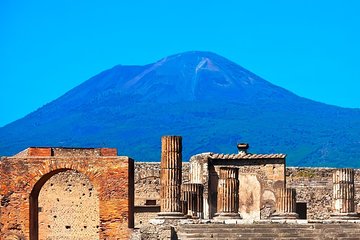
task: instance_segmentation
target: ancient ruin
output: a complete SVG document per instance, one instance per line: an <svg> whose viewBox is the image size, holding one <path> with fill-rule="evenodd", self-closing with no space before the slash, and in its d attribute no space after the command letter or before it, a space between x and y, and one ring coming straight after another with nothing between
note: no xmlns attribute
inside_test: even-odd
<svg viewBox="0 0 360 240"><path fill-rule="evenodd" d="M203 186L202 184L192 183L186 183L182 184L182 200L184 204L182 205L184 209L183 208L183 213L189 217L194 218L203 218Z"/></svg>
<svg viewBox="0 0 360 240"><path fill-rule="evenodd" d="M285 184L285 154L252 154L247 152L248 144L238 144L238 154L224 154L206 153L193 156L190 160L189 181L193 183L199 183L204 185L204 219L212 219L220 209L217 203L222 203L219 198L219 189L221 194L222 188L229 186L222 181L222 176L226 177L228 173L234 180L225 180L229 182L234 181L232 186L239 190L232 193L228 192L229 196L225 196L226 200L232 194L232 198L238 198L238 200L233 199L233 211L237 211L243 219L260 219L262 214L268 218L271 212L275 211L276 200L275 191L279 188L284 188Z"/></svg>
<svg viewBox="0 0 360 240"><path fill-rule="evenodd" d="M141 239L258 239L262 237L269 239L290 239L304 237L314 239L349 239L360 234L360 222L357 211L352 212L353 207L360 203L360 194L355 193L355 182L360 183L360 170L336 169L290 168L285 167L286 154L253 154L248 152L249 144L238 144L238 152L230 154L214 153L203 153L192 156L189 163L182 163L182 177L180 207L187 219L152 221L156 216L149 214L147 219L144 213L135 212L135 217L143 220L135 224L141 229ZM160 164L152 163L137 163L138 174L136 182L139 188L146 187L141 183L141 179L149 179L145 172L154 174L153 179L159 178L160 174L155 173ZM156 204L157 198L153 191L148 191ZM139 192L143 200L148 192ZM338 176L337 180L332 180L333 175ZM340 206L339 210L334 206Z"/></svg>
<svg viewBox="0 0 360 240"><path fill-rule="evenodd" d="M276 212L270 217L273 219L296 219L298 218L298 214L296 212L296 189L290 188L281 188L277 190Z"/></svg>
<svg viewBox="0 0 360 240"><path fill-rule="evenodd" d="M354 169L337 169L333 174L333 214L330 216L335 219L356 219L359 217L355 210L355 205L354 198L355 194L354 181Z"/></svg>
<svg viewBox="0 0 360 240"><path fill-rule="evenodd" d="M134 167L132 158L117 156L117 149L97 148L35 148L31 147L14 156L2 158L0 162L1 195L1 217L0 221L1 239L87 239L126 239L130 237L131 232L129 228L133 228L134 180Z"/></svg>
<svg viewBox="0 0 360 240"><path fill-rule="evenodd" d="M184 217L181 208L180 197L182 176L181 178L182 170L182 138L178 136L163 136L162 139L161 164L160 175L160 182L161 186L160 195L160 202L161 212L157 215L162 218L173 218Z"/></svg>
<svg viewBox="0 0 360 240"><path fill-rule="evenodd" d="M344 169L286 168L286 155L281 153L273 154L256 154L248 152L249 145L242 143L237 145L237 153L202 153L192 156L188 162L182 162L182 136L164 136L161 140L161 163L135 163L131 158L117 156L117 149L101 148L77 148L31 147L11 157L1 158L0 165L1 192L0 219L1 239L141 239L206 239L213 238L224 239L257 239L265 236L271 239L293 238L332 239L356 239L360 233L360 170Z"/></svg>
<svg viewBox="0 0 360 240"><path fill-rule="evenodd" d="M238 170L237 168L225 167L221 167L219 173L219 178L217 186L217 211L215 215L217 219L225 219L240 218L239 212L239 189Z"/></svg>

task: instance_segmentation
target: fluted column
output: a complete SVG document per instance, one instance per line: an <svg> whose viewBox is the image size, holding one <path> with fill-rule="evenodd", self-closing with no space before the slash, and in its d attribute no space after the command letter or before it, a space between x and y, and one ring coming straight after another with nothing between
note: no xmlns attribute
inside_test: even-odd
<svg viewBox="0 0 360 240"><path fill-rule="evenodd" d="M182 201L188 202L187 203L187 210L188 210L186 214L191 217L196 218L202 218L203 214L203 186L202 184L194 183L187 183L182 185Z"/></svg>
<svg viewBox="0 0 360 240"><path fill-rule="evenodd" d="M182 163L182 136L162 136L162 142L160 174L160 182L161 186L160 193L160 203L161 211L158 215L159 217L168 218L172 218L183 217L181 210L180 193L181 195Z"/></svg>
<svg viewBox="0 0 360 240"><path fill-rule="evenodd" d="M217 198L217 212L215 215L217 219L240 218L238 211L239 207L239 187L238 172L238 168L221 167L219 176Z"/></svg>
<svg viewBox="0 0 360 240"><path fill-rule="evenodd" d="M298 214L296 212L296 189L292 188L280 188L282 189L278 189L276 193L277 197L276 207L276 211L272 216L273 219L296 219L298 218Z"/></svg>
<svg viewBox="0 0 360 240"><path fill-rule="evenodd" d="M333 173L333 214L331 214L331 218L336 219L356 219L359 217L355 211L355 204L354 199L355 195L354 178L354 169L336 169Z"/></svg>

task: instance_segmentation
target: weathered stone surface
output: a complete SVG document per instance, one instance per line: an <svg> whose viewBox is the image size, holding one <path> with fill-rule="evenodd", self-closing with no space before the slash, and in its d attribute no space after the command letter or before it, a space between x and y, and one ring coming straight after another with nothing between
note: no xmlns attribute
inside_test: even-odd
<svg viewBox="0 0 360 240"><path fill-rule="evenodd" d="M184 183L186 184L182 184L182 188L181 199L186 204L182 209L184 214L189 216L192 217L202 218L203 212L203 186L202 184L194 183Z"/></svg>
<svg viewBox="0 0 360 240"><path fill-rule="evenodd" d="M162 142L160 178L160 205L161 213L159 213L159 217L177 217L182 215L180 199L181 190L181 186L182 162L182 137L178 136L163 136L161 140Z"/></svg>
<svg viewBox="0 0 360 240"><path fill-rule="evenodd" d="M49 205L41 199L42 193L40 191L48 189L45 184L52 178L62 178L59 174L72 170L77 172L88 179L91 184L96 192L99 206L98 235L100 239L127 239L130 233L129 229L133 224L133 160L127 157L109 156L102 156L101 149L84 149L85 155L81 149L41 148L30 148L13 157L6 157L1 159L0 164L0 175L1 183L0 188L1 204L0 208L1 214L0 225L1 233L1 238L12 235L18 236L22 239L38 239L43 237L41 232L38 233L38 229L42 230L42 227L38 228L36 223L42 219L38 211L42 204ZM111 154L107 151L106 155L113 155L115 151L110 150ZM38 200L39 193L40 195L40 203ZM68 186L65 182L63 187ZM83 178L78 178L81 182Z"/></svg>
<svg viewBox="0 0 360 240"><path fill-rule="evenodd" d="M277 219L294 219L298 218L298 214L296 212L296 189L292 188L280 188L282 189L277 189L276 194L276 210L275 214L273 214L272 218Z"/></svg>
<svg viewBox="0 0 360 240"><path fill-rule="evenodd" d="M261 184L256 174L248 174L239 174L239 180L240 184L239 189L239 212L241 213L241 217L245 219L260 219L261 198L267 200L263 202L265 207L267 203L270 208L275 205L275 197L273 191L267 190L262 191Z"/></svg>
<svg viewBox="0 0 360 240"><path fill-rule="evenodd" d="M297 203L305 203L307 208L307 218L320 220L329 219L332 212L333 184L333 172L337 169L331 168L300 168L288 167L286 171L286 181L287 187L295 188L297 192ZM355 202L355 212L360 212L360 169L354 169L355 196L354 200Z"/></svg>
<svg viewBox="0 0 360 240"><path fill-rule="evenodd" d="M274 193L277 188L283 188L285 185L285 154L252 154L248 153L236 154L222 154L204 153L191 157L190 162L190 174L191 182L202 183L204 186L204 218L209 219L213 218L217 210L217 189L221 167L230 167L239 169L239 179L244 178L249 185L239 183L239 191L246 194L239 194L239 203L240 215L247 219L253 219L268 218L271 212L275 211ZM247 178L250 174L254 177ZM253 186L253 190L249 191Z"/></svg>
<svg viewBox="0 0 360 240"><path fill-rule="evenodd" d="M160 162L135 162L135 206L144 206L147 200L155 200L157 206L161 205L160 204ZM148 212L135 212L135 227L140 227L144 225L148 224L149 220L155 218L157 214L150 209ZM183 161L182 166L182 182L189 182L189 163Z"/></svg>
<svg viewBox="0 0 360 240"><path fill-rule="evenodd" d="M306 207L307 218L311 220L317 219L320 220L329 219L332 212L332 195L333 197L332 178L333 168L298 168L288 167L286 170L286 185L291 188L295 188L297 192L296 203L304 203ZM251 187L247 188L241 183L239 187L239 206L241 217L245 218L247 206L253 206L254 208L260 205L261 214L261 218L267 218L276 211L275 189L284 186L284 182L280 181L266 180L266 176L262 171L262 166L251 165L253 166L244 166L240 169L239 176L240 182L247 181L248 175L251 179ZM159 202L160 194L159 175L160 163L140 163L135 163L136 195L136 205L143 205L146 199L157 199L157 205ZM207 154L199 154L192 157L198 160L188 163L183 161L182 182L194 182L194 180L203 178L202 182L206 183L207 179L205 175L195 177L190 169L195 165L199 165L206 170L207 166L207 160L205 161ZM355 211L360 213L360 169L355 169L355 174L354 178L355 186ZM207 195L208 197L208 188L204 187L204 218L206 218L206 212L208 208ZM262 198L261 203L256 203L257 191L261 188ZM253 169L257 174L252 173ZM251 219L257 219L255 216Z"/></svg>
<svg viewBox="0 0 360 240"><path fill-rule="evenodd" d="M141 239L144 240L171 240L175 239L176 233L174 227L173 228L174 223L172 222L159 222L159 224L150 224L144 227L140 230L141 234Z"/></svg>
<svg viewBox="0 0 360 240"><path fill-rule="evenodd" d="M222 167L221 166L220 170L217 193L217 210L216 217L220 218L240 218L240 215L238 214L239 204L239 187L238 172L238 168Z"/></svg>
<svg viewBox="0 0 360 240"><path fill-rule="evenodd" d="M100 225L99 202L99 197L95 188L86 176L74 170L68 170L54 175L42 186L39 194L38 201L39 215L38 215L40 239L64 239L68 238L85 239L97 239Z"/></svg>
<svg viewBox="0 0 360 240"><path fill-rule="evenodd" d="M333 211L336 213L344 213L355 212L354 201L354 194L355 196L354 187L354 169L336 169L333 174Z"/></svg>
<svg viewBox="0 0 360 240"><path fill-rule="evenodd" d="M358 219L357 213L355 213L355 205L354 199L355 195L354 182L354 169L336 169L333 174L333 213L331 214L331 218L340 219Z"/></svg>
<svg viewBox="0 0 360 240"><path fill-rule="evenodd" d="M177 235L178 239L185 240L190 239L194 240L223 239L240 239L253 240L257 239L268 240L274 240L272 239L281 240L297 239L310 240L355 240L359 239L360 229L360 224L352 223L329 223L323 224L319 223L305 224L299 224L295 223L289 224L269 222L263 222L265 223L247 224L213 224L215 223L207 224L181 224L177 229Z"/></svg>

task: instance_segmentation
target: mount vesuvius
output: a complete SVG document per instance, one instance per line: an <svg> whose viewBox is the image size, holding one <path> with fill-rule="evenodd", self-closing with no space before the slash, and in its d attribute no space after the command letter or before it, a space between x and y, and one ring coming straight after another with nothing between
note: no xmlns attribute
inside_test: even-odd
<svg viewBox="0 0 360 240"><path fill-rule="evenodd" d="M139 161L158 161L160 157L160 136L165 135L183 135L184 160L188 160L191 155L203 152L236 152L236 142L249 142L251 152L266 153L279 152L288 153L287 165L301 166L360 167L360 109L347 109L321 103L300 97L282 88L268 82L238 65L218 55L208 52L187 52L167 57L155 63L142 66L128 66L118 65L95 76L50 103L20 119L0 128L0 156L11 155L30 146L101 147L117 147L120 155L128 155Z"/></svg>

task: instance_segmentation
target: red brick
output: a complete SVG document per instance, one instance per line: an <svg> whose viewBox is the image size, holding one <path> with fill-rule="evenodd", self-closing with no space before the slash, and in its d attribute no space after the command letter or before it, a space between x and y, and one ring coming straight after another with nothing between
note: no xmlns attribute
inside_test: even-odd
<svg viewBox="0 0 360 240"><path fill-rule="evenodd" d="M117 149L115 148L101 148L100 151L101 156L117 156Z"/></svg>
<svg viewBox="0 0 360 240"><path fill-rule="evenodd" d="M32 148L28 148L28 155L31 156L51 156L51 148L44 148L30 147Z"/></svg>
<svg viewBox="0 0 360 240"><path fill-rule="evenodd" d="M44 183L52 176L67 169L72 169L86 175L98 192L100 213L101 230L99 234L99 239L128 239L130 234L129 227L133 226L134 183L134 175L133 160L127 157L116 156L116 149L105 149L103 154L101 149L101 156L91 155L83 155L79 154L75 157L51 156L51 148L30 148L27 154L32 157L4 157L0 163L0 195L3 196L0 208L1 213L0 226L0 239L4 238L10 234L14 234L21 237L26 240L30 239L30 212L29 197L33 191L39 191ZM80 154L82 150L77 150Z"/></svg>

